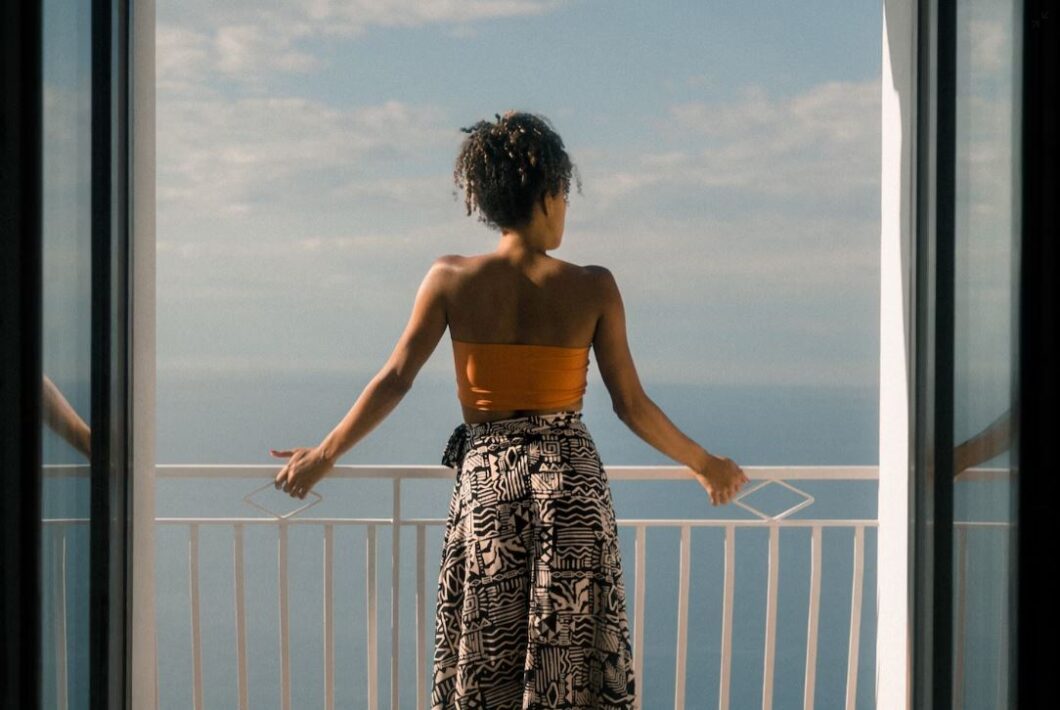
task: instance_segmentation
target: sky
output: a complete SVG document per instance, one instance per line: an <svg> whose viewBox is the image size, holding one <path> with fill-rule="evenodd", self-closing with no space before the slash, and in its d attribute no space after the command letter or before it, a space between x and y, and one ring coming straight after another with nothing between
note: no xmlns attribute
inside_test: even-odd
<svg viewBox="0 0 1060 710"><path fill-rule="evenodd" d="M157 3L158 363L160 376L194 373L347 373L362 385L383 365L405 327L418 285L433 259L445 253L478 253L495 248L498 236L466 211L451 175L463 127L513 108L543 114L560 133L582 179L582 192L572 189L563 245L551 255L574 263L601 263L613 271L625 301L630 347L647 392L654 385L773 385L875 387L878 376L881 7L878 2L762 3L681 2L665 3L512 0L413 2L163 2ZM419 375L453 376L453 361L447 336Z"/></svg>

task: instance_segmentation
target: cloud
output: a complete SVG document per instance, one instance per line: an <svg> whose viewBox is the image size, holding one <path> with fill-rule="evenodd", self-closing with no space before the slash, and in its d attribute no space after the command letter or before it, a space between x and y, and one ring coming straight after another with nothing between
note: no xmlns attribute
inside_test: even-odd
<svg viewBox="0 0 1060 710"><path fill-rule="evenodd" d="M453 38L474 37L478 23L496 19L546 14L564 6L567 0L358 0L339 2L331 0L300 0L262 7L261 3L248 0L227 0L221 3L204 0L191 0L180 4L178 12L160 11L157 26L157 75L160 90L194 90L197 85L218 75L236 82L260 88L266 84L269 76L276 72L305 74L321 68L323 60L315 54L323 37L357 38L373 27L418 27L440 24Z"/></svg>
<svg viewBox="0 0 1060 710"><path fill-rule="evenodd" d="M415 106L395 100L353 109L339 109L323 102L294 97L274 96L229 99L204 95L161 103L158 121L159 187L159 209L193 210L216 214L244 214L257 207L309 205L325 193L332 197L368 190L365 185L401 198L412 193L414 185L378 179L376 169L387 161L401 161L424 151L436 151L451 148L456 130L445 127L442 111L430 105ZM359 187L355 175L363 180Z"/></svg>
<svg viewBox="0 0 1060 710"><path fill-rule="evenodd" d="M545 14L568 4L563 0L356 0L352 2L336 2L332 0L310 0L305 3L308 17L329 33L340 34L358 33L370 25L414 27L429 24L454 23L471 23L500 18Z"/></svg>
<svg viewBox="0 0 1060 710"><path fill-rule="evenodd" d="M244 76L252 72L286 71L304 73L319 68L320 61L308 52L300 50L292 46L294 38L290 35L269 33L268 28L255 24L225 25L217 29L214 39L214 47L216 51L216 66L222 72L231 76Z"/></svg>
<svg viewBox="0 0 1060 710"><path fill-rule="evenodd" d="M755 196L816 199L822 196L832 197L877 189L880 169L879 78L863 81L828 81L788 98L773 98L758 86L746 87L736 102L690 102L671 105L655 124L660 140L681 146L671 150L634 156L633 167L592 175L594 190L609 207L644 187L660 191L674 187L736 189Z"/></svg>
<svg viewBox="0 0 1060 710"><path fill-rule="evenodd" d="M90 143L91 95L90 77L86 74L78 77L78 84L68 85L46 79L42 86L42 166L46 221L53 211L72 212L79 208L77 200L88 200L91 188L90 164L85 155Z"/></svg>
<svg viewBox="0 0 1060 710"><path fill-rule="evenodd" d="M996 74L1005 68L1011 72L1014 58L1012 39L1012 29L1011 16L996 19L980 18L970 18L966 20L968 26L958 33L958 40L962 45L967 43L968 58L964 60L964 69L983 74ZM998 10L1003 10L1003 6L999 5L992 14L1001 14ZM980 11L990 11L984 6Z"/></svg>
<svg viewBox="0 0 1060 710"><path fill-rule="evenodd" d="M156 54L156 86L160 95L164 96L168 93L188 92L192 93L203 89L202 82L214 58L210 38L207 34L185 26L158 22L155 30Z"/></svg>

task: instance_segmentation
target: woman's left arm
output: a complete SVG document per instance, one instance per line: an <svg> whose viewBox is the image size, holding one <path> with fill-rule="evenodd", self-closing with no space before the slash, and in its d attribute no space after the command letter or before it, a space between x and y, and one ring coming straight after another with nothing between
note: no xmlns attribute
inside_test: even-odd
<svg viewBox="0 0 1060 710"><path fill-rule="evenodd" d="M270 450L274 455L292 457L275 478L276 487L301 498L332 468L340 457L368 434L392 411L411 388L416 375L435 349L448 324L446 308L446 286L449 261L447 257L440 257L434 261L419 287L409 322L387 362L364 389L345 417L316 447L287 450Z"/></svg>

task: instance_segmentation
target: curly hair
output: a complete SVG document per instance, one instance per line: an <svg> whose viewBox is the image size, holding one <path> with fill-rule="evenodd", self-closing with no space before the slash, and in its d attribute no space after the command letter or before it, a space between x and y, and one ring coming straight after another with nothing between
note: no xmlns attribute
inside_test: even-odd
<svg viewBox="0 0 1060 710"><path fill-rule="evenodd" d="M495 229L523 228L531 221L534 205L539 199L544 207L545 194L568 196L573 173L580 195L581 181L577 169L568 156L562 140L545 117L532 113L509 111L502 116L495 114L497 122L481 121L460 130L471 135L464 139L456 161L453 175L457 186L465 190L465 204L468 217L476 207L481 221Z"/></svg>

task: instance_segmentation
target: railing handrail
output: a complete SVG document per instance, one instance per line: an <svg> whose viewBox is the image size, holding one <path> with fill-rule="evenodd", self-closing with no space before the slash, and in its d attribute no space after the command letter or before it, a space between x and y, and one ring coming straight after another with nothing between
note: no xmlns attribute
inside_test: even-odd
<svg viewBox="0 0 1060 710"><path fill-rule="evenodd" d="M875 465L816 465L760 466L741 466L751 480L878 480L879 467ZM338 464L326 476L339 478L414 479L451 478L454 474L451 468L441 465L405 464ZM270 472L278 472L282 464L156 464L158 478L263 477ZM665 465L604 465L607 475L610 480L678 480L688 478L691 472L685 466ZM958 473L956 478L963 481L1003 480L1011 477L1011 469L1003 467L973 467ZM72 464L43 464L43 468L49 477L87 475L90 467L87 463Z"/></svg>
<svg viewBox="0 0 1060 710"><path fill-rule="evenodd" d="M741 467L751 480L874 480L878 478L878 465L820 465L756 466L750 465ZM451 478L455 475L453 469L443 465L404 464L339 464L327 473L327 478L418 479ZM282 463L266 464L159 464L155 466L158 478L204 478L217 477L258 478L280 471ZM679 480L689 478L692 472L687 467L672 465L604 465L607 477L612 480ZM82 464L46 464L42 467L54 476L86 474L90 465ZM1007 469L979 469L983 471L1007 471Z"/></svg>

